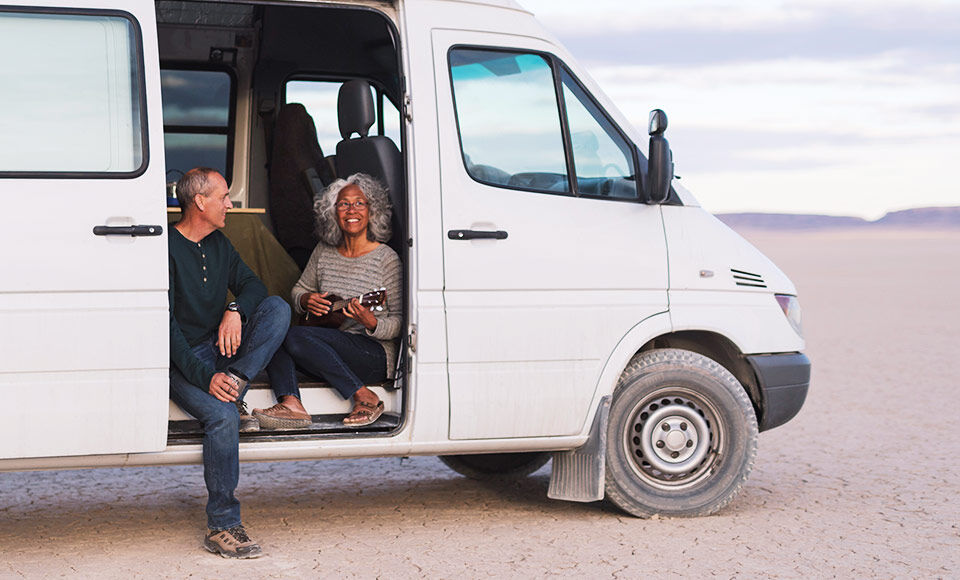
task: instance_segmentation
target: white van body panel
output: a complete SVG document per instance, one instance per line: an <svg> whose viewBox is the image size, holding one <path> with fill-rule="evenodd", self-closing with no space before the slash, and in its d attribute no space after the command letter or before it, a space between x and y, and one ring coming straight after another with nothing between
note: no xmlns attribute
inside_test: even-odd
<svg viewBox="0 0 960 580"><path fill-rule="evenodd" d="M685 207L701 207L700 203L693 193L685 187L676 179L672 182L672 186L678 197Z"/></svg>
<svg viewBox="0 0 960 580"><path fill-rule="evenodd" d="M730 339L743 354L753 354L802 351L804 347L804 340L793 330L773 294L797 294L794 285L774 263L748 242L711 214L697 207L662 206L670 257L670 313L674 330L701 330L713 332ZM762 280L761 284L742 277Z"/></svg>
<svg viewBox="0 0 960 580"><path fill-rule="evenodd" d="M164 190L163 138L159 80L154 72L158 61L154 3L143 0L122 3L93 0L70 2L71 8L85 10L121 10L135 18L142 34L146 117L149 155L145 172L135 177L96 178L92 176L0 178L0 198L10 210L0 214L0 228L6 241L0 260L3 284L0 294L0 337L5 353L0 359L0 389L7 409L0 421L0 458L33 457L155 451L165 448L167 433L168 364L167 235L142 237L95 236L93 226L166 225L166 213L160 200ZM116 27L104 23L90 39L92 49L102 45L102 57L123 60L124 54L111 54L127 40ZM121 68L107 67L118 90L105 100L90 99L90 103L120 108L125 97ZM64 51L63 45L43 36L20 50L42 60L44 50ZM31 24L54 31L74 25L67 18L39 17ZM95 159L78 151L79 168L96 165ZM46 12L49 2L19 2ZM130 146L118 133L114 152ZM45 168L52 171L79 170L67 165ZM30 137L24 134L23 150L31 150ZM108 167L123 162L116 152ZM47 139L58 139L54 132L43 135Z"/></svg>

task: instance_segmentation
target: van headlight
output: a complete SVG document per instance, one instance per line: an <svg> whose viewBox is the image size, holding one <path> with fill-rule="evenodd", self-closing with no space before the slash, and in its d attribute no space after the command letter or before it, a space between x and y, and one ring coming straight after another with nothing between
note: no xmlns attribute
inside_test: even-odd
<svg viewBox="0 0 960 580"><path fill-rule="evenodd" d="M802 321L801 308L797 296L782 294L775 294L775 297L784 314L788 320L791 326L799 336L803 337L802 328Z"/></svg>

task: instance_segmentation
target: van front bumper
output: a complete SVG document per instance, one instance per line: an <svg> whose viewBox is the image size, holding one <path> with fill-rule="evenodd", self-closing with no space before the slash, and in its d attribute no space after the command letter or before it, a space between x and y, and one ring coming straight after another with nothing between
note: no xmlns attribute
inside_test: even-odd
<svg viewBox="0 0 960 580"><path fill-rule="evenodd" d="M764 431L782 425L791 419L798 413L804 402L809 388L811 367L810 359L802 353L754 355L746 357L756 373L761 394L759 431Z"/></svg>

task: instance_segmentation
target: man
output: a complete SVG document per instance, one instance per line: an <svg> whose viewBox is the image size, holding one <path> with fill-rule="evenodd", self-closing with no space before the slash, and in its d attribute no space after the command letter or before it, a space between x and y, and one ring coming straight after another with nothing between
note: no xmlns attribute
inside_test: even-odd
<svg viewBox="0 0 960 580"><path fill-rule="evenodd" d="M283 340L290 322L290 309L285 301L275 296L267 297L266 287L244 263L228 239L218 230L225 225L226 213L232 206L226 181L217 171L208 167L189 170L178 182L176 192L182 211L181 220L169 231L169 277L171 376L170 387L171 399L201 422L204 431L203 448L204 477L208 493L207 512L209 532L204 541L206 550L231 558L255 558L262 554L261 548L249 538L241 522L239 501L234 496L239 477L239 429L256 430L256 419L247 414L242 401L248 381L263 369ZM237 299L225 307L228 288Z"/></svg>

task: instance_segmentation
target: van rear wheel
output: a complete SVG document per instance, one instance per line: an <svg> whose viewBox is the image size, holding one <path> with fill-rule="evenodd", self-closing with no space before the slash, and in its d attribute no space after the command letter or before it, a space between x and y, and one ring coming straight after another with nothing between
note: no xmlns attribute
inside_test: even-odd
<svg viewBox="0 0 960 580"><path fill-rule="evenodd" d="M735 377L717 362L694 352L677 349L657 349L638 355L625 370L615 391L609 415L606 460L606 496L616 505L628 513L641 517L656 515L688 517L714 514L733 500L749 475L756 457L758 432L756 416L749 397Z"/></svg>
<svg viewBox="0 0 960 580"><path fill-rule="evenodd" d="M552 455L547 452L528 452L524 453L510 453L439 456L442 462L454 471L471 479L485 481L510 481L523 478L543 467Z"/></svg>

